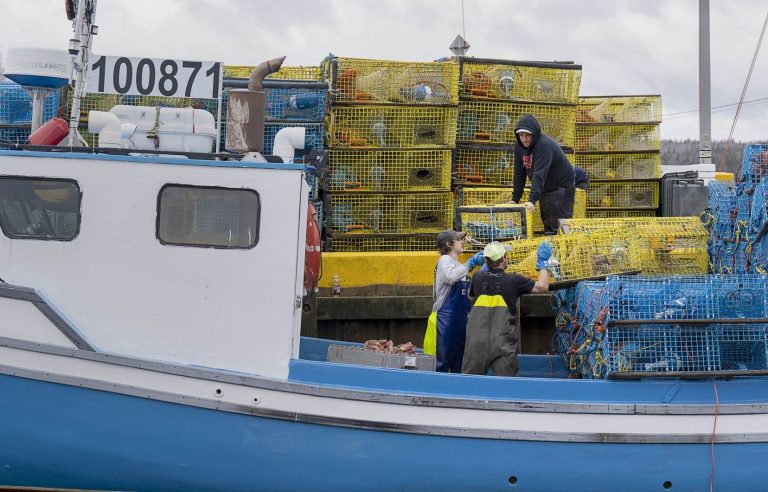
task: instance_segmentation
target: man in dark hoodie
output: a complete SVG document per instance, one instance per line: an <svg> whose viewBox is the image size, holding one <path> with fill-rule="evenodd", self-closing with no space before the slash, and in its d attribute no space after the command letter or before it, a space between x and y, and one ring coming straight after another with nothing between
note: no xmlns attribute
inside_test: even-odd
<svg viewBox="0 0 768 492"><path fill-rule="evenodd" d="M531 212L538 200L540 204L540 211L546 234L555 234L559 227L559 219L572 218L575 195L575 176L573 167L558 144L553 139L542 132L540 125L533 115L525 115L519 121L515 129L516 139L514 154L514 184L512 202L517 204L522 196L527 176L531 182L529 198L524 204Z"/></svg>

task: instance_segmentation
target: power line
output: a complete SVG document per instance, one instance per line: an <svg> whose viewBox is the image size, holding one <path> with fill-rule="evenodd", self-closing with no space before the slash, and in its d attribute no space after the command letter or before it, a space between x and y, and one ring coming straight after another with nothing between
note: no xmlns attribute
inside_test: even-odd
<svg viewBox="0 0 768 492"><path fill-rule="evenodd" d="M767 12L752 60L739 102L730 131L728 139L726 141L725 151L727 153L729 142L732 141L734 132L750 81L766 29L768 26L768 12ZM716 169L719 171L724 166L725 157L725 153Z"/></svg>
<svg viewBox="0 0 768 492"><path fill-rule="evenodd" d="M662 116L665 118L673 116L681 115L686 114L697 113L701 110L697 109L682 111L679 112L663 114ZM768 97L760 98L742 102L743 105L764 102L768 102ZM736 103L732 103L713 107L710 109L713 111L719 109L724 109L740 105L737 101Z"/></svg>

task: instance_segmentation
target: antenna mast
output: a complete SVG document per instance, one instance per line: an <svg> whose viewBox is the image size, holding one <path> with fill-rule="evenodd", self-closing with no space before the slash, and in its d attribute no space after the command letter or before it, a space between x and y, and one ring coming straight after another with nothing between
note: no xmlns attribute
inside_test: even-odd
<svg viewBox="0 0 768 492"><path fill-rule="evenodd" d="M97 0L78 0L74 25L73 37L69 42L69 52L73 60L73 69L69 84L73 89L73 96L69 124L69 136L68 143L71 148L83 140L78 133L81 101L85 88L86 74L88 67L92 37L98 33L98 27L94 25Z"/></svg>

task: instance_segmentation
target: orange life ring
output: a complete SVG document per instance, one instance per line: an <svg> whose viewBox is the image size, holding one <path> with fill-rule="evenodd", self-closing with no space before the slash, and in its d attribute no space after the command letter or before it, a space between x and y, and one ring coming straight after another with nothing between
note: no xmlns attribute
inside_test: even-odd
<svg viewBox="0 0 768 492"><path fill-rule="evenodd" d="M321 236L317 218L317 212L313 204L309 202L307 212L306 246L305 251L304 286L307 293L312 292L316 289L321 275Z"/></svg>

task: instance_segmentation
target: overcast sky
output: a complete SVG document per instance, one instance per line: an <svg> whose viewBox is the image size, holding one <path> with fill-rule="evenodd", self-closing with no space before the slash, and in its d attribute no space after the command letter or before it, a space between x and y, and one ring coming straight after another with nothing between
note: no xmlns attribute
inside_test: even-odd
<svg viewBox="0 0 768 492"><path fill-rule="evenodd" d="M462 30L461 0L158 0L99 0L96 23L101 27L92 47L96 54L221 61L227 64L252 64L287 54L286 65L317 65L329 52L340 56L425 61L449 55L448 46ZM464 0L466 38L471 45L470 56L526 60L571 60L583 66L581 95L662 94L665 118L662 139L698 138L698 112L678 114L698 108L698 0ZM711 25L712 107L738 102L768 7L766 0L711 0ZM65 49L72 30L60 0L0 0L0 46L28 46ZM768 140L768 39L764 39L746 99L753 102L744 106L735 131L735 140ZM726 139L733 121L735 106L713 110L713 140Z"/></svg>

